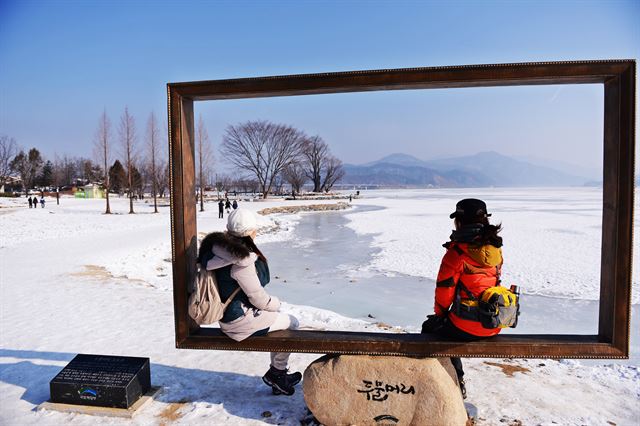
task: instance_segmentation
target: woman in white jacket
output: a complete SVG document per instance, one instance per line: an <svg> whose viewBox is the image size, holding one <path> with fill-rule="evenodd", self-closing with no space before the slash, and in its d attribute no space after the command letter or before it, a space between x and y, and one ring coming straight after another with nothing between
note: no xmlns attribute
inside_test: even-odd
<svg viewBox="0 0 640 426"><path fill-rule="evenodd" d="M226 301L236 289L240 289L229 304L220 323L221 330L232 339L240 341L252 336L263 335L271 331L298 328L298 321L295 317L279 312L280 302L278 298L267 293L264 288L270 281L267 259L253 242L257 232L257 219L255 214L248 210L240 208L228 215L227 233L215 232L208 235L202 241L198 258L201 266L214 271L222 301ZM274 394L293 395L295 384L300 382L302 376L300 372L288 373L287 367L290 353L271 353L271 366L263 377L263 381L272 388Z"/></svg>

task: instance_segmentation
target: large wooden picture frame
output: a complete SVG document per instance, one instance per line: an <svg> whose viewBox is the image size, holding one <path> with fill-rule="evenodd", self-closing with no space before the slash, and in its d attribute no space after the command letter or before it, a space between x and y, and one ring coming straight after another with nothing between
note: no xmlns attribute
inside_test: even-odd
<svg viewBox="0 0 640 426"><path fill-rule="evenodd" d="M628 358L630 329L635 136L635 99L636 65L635 60L603 60L562 62L456 66L328 73L193 82L167 84L168 95L173 283L176 346L180 348L352 354L375 354L432 356L554 358ZM504 335L476 342L465 343L416 334L365 333L341 331L278 331L262 337L253 337L241 342L235 342L220 333L218 329L205 328L193 333L189 332L187 306L187 283L194 278L197 250L194 145L194 101L390 90L561 84L580 84L584 83L604 85L603 188L601 270L598 335Z"/></svg>

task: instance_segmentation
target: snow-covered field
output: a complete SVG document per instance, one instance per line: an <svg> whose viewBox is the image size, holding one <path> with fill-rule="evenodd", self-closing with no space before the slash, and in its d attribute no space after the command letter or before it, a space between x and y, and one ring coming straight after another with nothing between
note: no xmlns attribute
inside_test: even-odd
<svg viewBox="0 0 640 426"><path fill-rule="evenodd" d="M178 350L174 348L169 220L169 208L164 205L156 216L148 204L137 202L137 215L129 215L126 199L112 199L113 216L102 215L104 201L63 198L59 207L50 199L45 209L28 209L24 199L0 199L0 425L116 424L275 424L298 425L307 414L301 391L290 398L273 396L260 379L270 363L267 353ZM363 236L373 236L373 245L379 249L374 258L355 266L356 272L366 275L401 274L434 278L451 226L448 216L457 199L472 195L486 199L495 221L504 223L505 280L522 285L529 294L597 300L600 232L600 193L597 189L543 190L484 190L467 194L464 190L372 191L356 202L357 206L385 206L385 210L355 209L346 213L350 227ZM541 424L634 425L640 421L640 373L636 364L613 364L605 360L588 365L575 360L465 360L469 395L466 406L481 424ZM48 398L48 382L77 352L151 357L153 384L163 386L163 392L132 421L34 410L36 406ZM375 324L310 306L287 304L282 309L299 317L303 326L330 329L373 330ZM270 250L290 251L301 215L263 217L265 233L259 237L258 245L269 243ZM205 232L223 229L225 221L217 219L217 209L212 203L206 212L198 214L198 231ZM303 370L317 355L294 354L291 358L292 369ZM281 200L241 204L254 210L286 204ZM638 303L638 291L634 281L634 303ZM272 263L273 274L283 273Z"/></svg>

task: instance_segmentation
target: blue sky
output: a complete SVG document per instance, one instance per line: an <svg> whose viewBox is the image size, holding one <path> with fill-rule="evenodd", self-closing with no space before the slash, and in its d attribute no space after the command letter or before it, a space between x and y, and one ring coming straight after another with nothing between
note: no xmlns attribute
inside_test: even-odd
<svg viewBox="0 0 640 426"><path fill-rule="evenodd" d="M142 145L147 117L152 110L164 119L166 115L166 82L335 71L443 65L640 57L640 1L495 2L465 1L439 2L326 1L195 2L161 1L0 1L0 133L11 135L25 148L36 146L48 157L58 154L90 156L96 124L104 107L115 125L126 105L135 116ZM493 149L509 155L557 159L594 168L601 162L602 118L602 90L600 86L547 86L423 91L383 92L197 103L197 111L206 121L214 145L218 145L224 126L251 119L266 119L293 125L312 134L320 134L344 162L364 163L399 150L424 159Z"/></svg>

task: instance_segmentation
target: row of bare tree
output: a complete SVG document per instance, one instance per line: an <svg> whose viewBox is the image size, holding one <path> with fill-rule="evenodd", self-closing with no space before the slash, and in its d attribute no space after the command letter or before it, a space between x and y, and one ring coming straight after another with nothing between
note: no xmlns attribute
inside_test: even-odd
<svg viewBox="0 0 640 426"><path fill-rule="evenodd" d="M275 184L280 178L291 185L293 194L299 193L305 183L309 180L313 185L313 192L329 191L337 181L341 179L344 173L341 161L331 154L329 146L318 136L310 137L303 132L290 126L263 121L249 121L236 125L229 125L223 135L221 151L225 159L234 165L241 171L246 171L253 175L258 182L260 190L264 199L271 192Z"/></svg>
<svg viewBox="0 0 640 426"><path fill-rule="evenodd" d="M25 192L29 189L72 186L89 182L103 180L103 169L90 159L81 157L57 156L52 160L47 160L37 148L32 148L27 151L19 147L14 138L4 135L0 135L0 187L5 187L5 191L18 188ZM17 182L12 177L19 178Z"/></svg>
<svg viewBox="0 0 640 426"><path fill-rule="evenodd" d="M139 144L136 122L126 106L120 118L117 130L117 144L114 144L110 119L105 110L101 115L96 132L94 143L94 155L103 170L110 170L104 176L102 184L105 190L106 202L105 214L111 214L109 194L116 183L112 180L121 175L127 180L123 186L129 197L129 214L134 213L133 199L136 194L136 188L142 187L144 192L145 183L149 183L154 205L154 213L158 212L157 198L159 194L163 194L167 180L168 169L166 160L162 153L161 144L164 148L164 141L160 132L158 120L153 112L148 117L143 145ZM115 150L119 153L119 157L110 168L111 161L115 158ZM139 170L144 170L145 174L141 174ZM117 167L123 168L122 173Z"/></svg>
<svg viewBox="0 0 640 426"><path fill-rule="evenodd" d="M342 162L331 154L329 146L318 136L309 136L302 131L287 125L263 121L249 121L235 125L229 125L224 132L220 149L225 163L235 166L230 177L223 172L214 173L214 158L213 149L203 118L199 117L196 129L195 151L196 157L196 183L199 193L200 210L204 210L204 192L206 188L216 188L220 191L260 192L265 199L269 193L281 192L285 182L290 185L294 196L310 181L314 192L329 191L344 174ZM0 138L0 178L7 177L16 170L21 176L24 188L53 185L60 187L75 174L84 176L87 181L100 182L105 190L106 204L105 213L111 213L109 194L113 192L126 193L130 198L129 213L134 213L133 199L149 189L154 201L154 212L158 212L157 195L163 196L168 185L169 168L164 154L165 139L159 128L159 124L154 112L148 116L143 140L140 144L135 120L126 106L118 123L115 136L106 110L101 114L94 139L94 156L96 163L86 159L56 159L56 163L44 162L39 152L34 148L27 153L19 152L14 140L6 137Z"/></svg>
<svg viewBox="0 0 640 426"><path fill-rule="evenodd" d="M26 152L19 148L14 138L0 135L0 188L9 182L11 176L18 175L23 192L39 186L41 189L52 186L60 188L93 182L102 184L105 190L106 202L105 213L111 214L109 195L112 190L119 193L126 192L130 198L129 213L134 213L133 199L144 194L147 184L154 199L154 211L157 212L157 194L163 195L168 185L168 169L167 162L163 154L165 145L156 116L152 112L147 121L144 143L139 145L135 119L125 107L117 127L117 138L114 138L111 122L106 111L101 114L95 136L94 145L94 156L97 162L84 158L56 157L55 162L45 161L38 149L32 148Z"/></svg>

